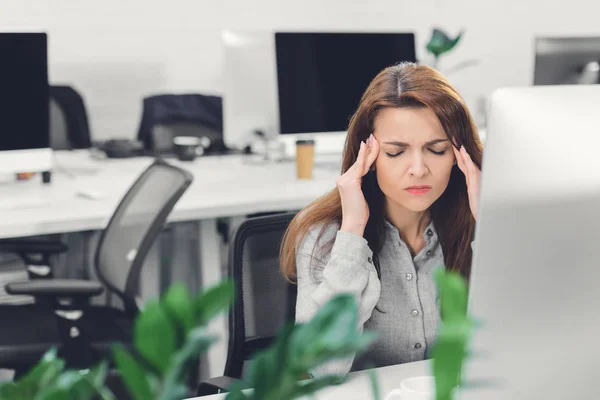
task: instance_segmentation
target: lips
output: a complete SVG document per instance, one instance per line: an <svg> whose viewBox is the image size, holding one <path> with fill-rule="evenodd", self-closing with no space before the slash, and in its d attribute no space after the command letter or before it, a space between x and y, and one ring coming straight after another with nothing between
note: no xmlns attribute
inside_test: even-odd
<svg viewBox="0 0 600 400"><path fill-rule="evenodd" d="M408 193L417 195L424 194L430 191L431 190L431 186L423 185L419 185L421 186L412 186L408 187L405 189Z"/></svg>

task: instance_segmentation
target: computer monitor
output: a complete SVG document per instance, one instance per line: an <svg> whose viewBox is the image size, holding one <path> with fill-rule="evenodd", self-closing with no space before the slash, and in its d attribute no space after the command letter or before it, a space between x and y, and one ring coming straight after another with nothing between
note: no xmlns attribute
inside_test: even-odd
<svg viewBox="0 0 600 400"><path fill-rule="evenodd" d="M31 172L50 171L52 167L52 152L50 148L49 127L49 98L47 48L47 34L40 32L0 32L0 175L21 172Z"/></svg>
<svg viewBox="0 0 600 400"><path fill-rule="evenodd" d="M488 132L483 161L480 199L470 286L469 311L481 324L475 331L463 376L465 383L479 384L479 388L465 386L460 392L459 400L543 400L590 399L598 397L597 351L600 334L600 316L598 234L600 223L600 140L599 85L571 85L500 89L491 96Z"/></svg>
<svg viewBox="0 0 600 400"><path fill-rule="evenodd" d="M250 144L254 138L254 131L260 131L272 138L278 134L279 130L277 103L276 68L274 34L270 31L259 31L225 30L222 35L224 49L223 60L223 118L224 142L226 146L235 149L241 149Z"/></svg>
<svg viewBox="0 0 600 400"><path fill-rule="evenodd" d="M382 69L400 62L416 60L414 33L370 32L234 32L228 31L224 34L225 46L225 60L224 125L226 142L239 141L240 136L247 137L255 130L262 130L268 137L281 140L290 147L297 139L309 137L317 140L316 150L329 151L341 153L349 121L358 106L361 97L371 81Z"/></svg>
<svg viewBox="0 0 600 400"><path fill-rule="evenodd" d="M538 37L535 41L535 52L534 85L592 84L600 83L600 37Z"/></svg>

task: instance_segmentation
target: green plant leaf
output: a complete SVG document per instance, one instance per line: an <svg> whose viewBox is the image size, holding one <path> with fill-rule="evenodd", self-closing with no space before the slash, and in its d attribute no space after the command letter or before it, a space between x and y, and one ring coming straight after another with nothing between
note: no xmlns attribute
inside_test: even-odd
<svg viewBox="0 0 600 400"><path fill-rule="evenodd" d="M57 348L52 348L46 352L38 364L35 365L30 372L26 375L18 382L18 386L32 397L42 388L48 387L53 382L54 382L63 371L65 367L65 361L57 357Z"/></svg>
<svg viewBox="0 0 600 400"><path fill-rule="evenodd" d="M62 388L54 388L50 389L44 390L37 395L33 400L74 400L70 395L68 389Z"/></svg>
<svg viewBox="0 0 600 400"><path fill-rule="evenodd" d="M162 374L165 373L171 358L177 347L176 330L171 321L160 304L156 301L152 301L147 303L144 309L136 319L134 329L134 340L136 350L154 367Z"/></svg>
<svg viewBox="0 0 600 400"><path fill-rule="evenodd" d="M94 387L99 388L103 386L106 380L107 375L109 370L107 361L102 361L97 365L89 370L85 377Z"/></svg>
<svg viewBox="0 0 600 400"><path fill-rule="evenodd" d="M194 306L196 317L196 324L201 325L205 325L218 314L228 309L234 301L234 293L235 289L232 281L224 281L208 289L199 295L194 301Z"/></svg>
<svg viewBox="0 0 600 400"><path fill-rule="evenodd" d="M132 357L122 345L118 344L113 347L114 359L120 375L121 376L128 391L135 400L145 400L154 399L149 380L146 376L146 372L142 366Z"/></svg>
<svg viewBox="0 0 600 400"><path fill-rule="evenodd" d="M475 322L467 315L468 291L466 281L459 273L442 268L435 271L434 275L441 302L440 306L442 319L437 337L435 341L431 352L433 360L432 365L436 388L436 400L451 400L456 387L460 384L463 362L467 355L467 347Z"/></svg>
<svg viewBox="0 0 600 400"><path fill-rule="evenodd" d="M300 326L294 334L292 349L292 359L300 361L299 367L306 370L310 370L326 361L351 355L356 352L366 349L378 335L373 332L365 332L361 334L357 332L358 318L358 310L354 296L347 294L343 294L335 297L322 307L312 320Z"/></svg>
<svg viewBox="0 0 600 400"><path fill-rule="evenodd" d="M163 390L159 397L162 400L167 400L176 399L182 385L185 387L184 381L188 375L193 363L197 362L199 355L205 353L212 344L217 340L216 336L207 335L203 327L199 327L189 332L184 345L172 358L172 363L168 369L164 379Z"/></svg>
<svg viewBox="0 0 600 400"><path fill-rule="evenodd" d="M376 370L374 369L370 369L368 370L368 374L372 395L372 399L375 400L380 400L381 398L380 388Z"/></svg>
<svg viewBox="0 0 600 400"><path fill-rule="evenodd" d="M289 324L279 333L272 346L256 355L253 360L253 364L248 385L253 388L252 399L268 400L291 399L310 394L325 387L342 382L344 377L333 375L306 382L299 382L306 373L324 362L361 352L372 342L376 334L369 332L360 334L357 330L358 312L355 299L352 295L337 295L320 309L310 322L302 324Z"/></svg>
<svg viewBox="0 0 600 400"><path fill-rule="evenodd" d="M185 284L180 283L172 286L169 289L162 299L161 303L166 310L169 316L173 317L177 322L182 332L182 341L187 334L195 325L195 313L192 298Z"/></svg>
<svg viewBox="0 0 600 400"><path fill-rule="evenodd" d="M190 397L189 391L187 387L184 383L180 383L174 386L170 386L168 390L164 390L162 394L157 400L181 400Z"/></svg>
<svg viewBox="0 0 600 400"><path fill-rule="evenodd" d="M236 382L230 389L229 387L229 391L225 399L226 400L249 400L255 398L250 394L248 395L243 392L244 386L242 383Z"/></svg>
<svg viewBox="0 0 600 400"><path fill-rule="evenodd" d="M425 48L436 57L436 58L443 54L448 52L454 48L457 45L464 33L465 32L460 32L453 40L448 36L446 32L438 28L433 28L432 35Z"/></svg>
<svg viewBox="0 0 600 400"><path fill-rule="evenodd" d="M310 380L305 383L299 384L294 394L295 397L298 397L310 395L326 387L338 385L344 382L344 379L340 380L340 377L336 375L330 375Z"/></svg>
<svg viewBox="0 0 600 400"><path fill-rule="evenodd" d="M15 383L8 381L10 382L5 382L0 385L0 399L5 400L20 400L28 398L32 398L35 393L29 393L25 388L21 387Z"/></svg>

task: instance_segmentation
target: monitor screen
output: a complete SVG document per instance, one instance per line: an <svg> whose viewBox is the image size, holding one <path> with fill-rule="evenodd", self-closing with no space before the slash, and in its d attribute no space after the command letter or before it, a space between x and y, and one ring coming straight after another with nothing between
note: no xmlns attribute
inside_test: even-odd
<svg viewBox="0 0 600 400"><path fill-rule="evenodd" d="M535 41L534 85L563 85L586 84L600 84L600 37L537 37Z"/></svg>
<svg viewBox="0 0 600 400"><path fill-rule="evenodd" d="M0 151L45 148L49 148L49 109L47 59L47 37L45 33L0 33Z"/></svg>
<svg viewBox="0 0 600 400"><path fill-rule="evenodd" d="M286 134L332 132L342 132L347 130L349 120L355 111L364 92L373 78L383 69L403 61L416 61L414 33L311 33L277 32L275 36L280 132Z"/></svg>

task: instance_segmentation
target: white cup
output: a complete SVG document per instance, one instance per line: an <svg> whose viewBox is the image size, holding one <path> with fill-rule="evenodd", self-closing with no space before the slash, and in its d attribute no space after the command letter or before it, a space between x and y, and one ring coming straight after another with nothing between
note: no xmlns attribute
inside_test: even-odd
<svg viewBox="0 0 600 400"><path fill-rule="evenodd" d="M409 378L402 381L399 389L394 389L386 396L384 400L435 400L435 382L433 376L417 376L419 377Z"/></svg>

